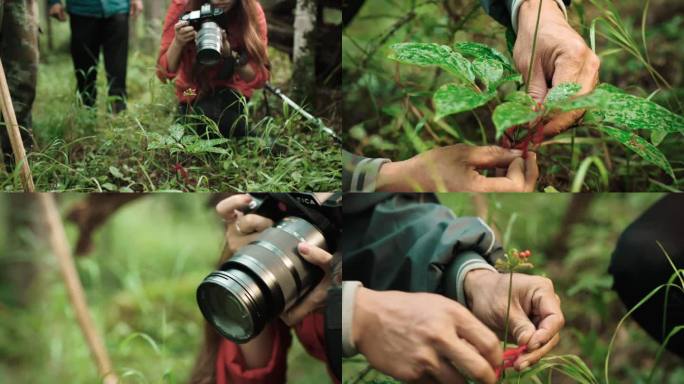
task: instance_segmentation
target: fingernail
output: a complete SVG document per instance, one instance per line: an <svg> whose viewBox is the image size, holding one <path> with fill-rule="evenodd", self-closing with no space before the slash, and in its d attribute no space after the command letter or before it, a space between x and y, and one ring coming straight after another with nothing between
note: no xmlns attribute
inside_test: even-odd
<svg viewBox="0 0 684 384"><path fill-rule="evenodd" d="M521 155L523 154L522 150L516 149L511 149L509 150L511 154L517 155Z"/></svg>
<svg viewBox="0 0 684 384"><path fill-rule="evenodd" d="M246 195L244 195L243 200L246 203L248 203L252 201L252 196L248 194Z"/></svg>
<svg viewBox="0 0 684 384"><path fill-rule="evenodd" d="M309 244L305 242L302 242L298 244L298 246L300 253L305 254L306 254L309 252L310 248Z"/></svg>
<svg viewBox="0 0 684 384"><path fill-rule="evenodd" d="M537 342L533 344L528 347L533 350L535 350L539 348L541 343Z"/></svg>
<svg viewBox="0 0 684 384"><path fill-rule="evenodd" d="M529 363L530 362L526 361L521 364L520 365L520 369L521 371L524 370L529 367Z"/></svg>

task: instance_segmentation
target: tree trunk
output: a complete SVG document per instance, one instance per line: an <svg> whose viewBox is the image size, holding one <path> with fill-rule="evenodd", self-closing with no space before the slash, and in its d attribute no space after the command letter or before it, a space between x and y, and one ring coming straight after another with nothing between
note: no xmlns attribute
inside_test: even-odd
<svg viewBox="0 0 684 384"><path fill-rule="evenodd" d="M6 203L6 242L5 251L0 254L2 261L0 271L0 286L6 286L8 289L0 289L3 294L9 294L1 299L4 305L27 307L30 303L32 287L38 273L36 259L39 249L37 245L44 236L44 228L38 224L37 211L37 204L35 198L36 194L18 193L16 194L4 194L5 198L0 200Z"/></svg>
<svg viewBox="0 0 684 384"><path fill-rule="evenodd" d="M293 57L293 94L298 101L307 100L311 101L315 87L315 33L314 35L317 17L317 5L315 0L297 0L295 11L294 28Z"/></svg>

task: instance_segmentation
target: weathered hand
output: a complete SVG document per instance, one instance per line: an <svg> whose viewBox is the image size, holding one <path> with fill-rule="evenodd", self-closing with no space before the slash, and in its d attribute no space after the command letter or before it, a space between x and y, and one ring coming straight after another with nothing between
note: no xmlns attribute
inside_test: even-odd
<svg viewBox="0 0 684 384"><path fill-rule="evenodd" d="M542 102L550 89L560 84L571 82L580 84L581 88L578 94L588 93L594 89L598 81L598 74L600 63L599 59L586 44L582 38L566 21L562 11L554 0L543 0L542 5L534 61L530 63L538 9L540 0L527 0L522 3L519 10L518 27L517 36L513 52L514 61L518 69L529 84L529 93L537 102ZM583 115L584 111L580 110L561 114L555 117L544 126L544 134L548 136L557 134L570 127ZM527 79L529 67L532 66L531 78Z"/></svg>
<svg viewBox="0 0 684 384"><path fill-rule="evenodd" d="M465 383L462 374L483 383L493 383L497 380L493 369L502 361L503 352L497 336L457 302L440 295L425 293L408 293L396 291L375 291L360 287L356 293L352 330L352 338L359 352L363 354L374 368L402 381L411 381L447 383Z"/></svg>
<svg viewBox="0 0 684 384"><path fill-rule="evenodd" d="M535 363L558 343L560 330L564 325L564 318L561 310L559 297L555 293L552 281L544 277L515 273L513 279L512 298L509 317L509 337L519 345L527 345L528 349L526 353L520 356L514 363L515 368L521 370ZM506 311L508 302L509 274L504 274L485 269L475 269L466 274L464 286L466 297L473 314L487 326L503 335L506 321Z"/></svg>
<svg viewBox="0 0 684 384"><path fill-rule="evenodd" d="M530 192L534 191L538 174L538 170L535 154L530 152L526 160L522 158L522 151L505 149L500 147L491 146L477 147L458 144L430 150L405 161L388 163L383 165L378 176L377 189L381 191L395 191L400 192L413 191L417 189L425 191L437 191L441 185L448 191L503 192ZM486 168L503 168L508 169L504 177L486 177L476 170Z"/></svg>

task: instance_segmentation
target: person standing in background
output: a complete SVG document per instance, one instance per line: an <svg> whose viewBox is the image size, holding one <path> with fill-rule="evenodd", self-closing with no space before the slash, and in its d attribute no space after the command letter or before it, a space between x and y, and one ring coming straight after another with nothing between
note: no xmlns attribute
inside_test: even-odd
<svg viewBox="0 0 684 384"><path fill-rule="evenodd" d="M30 132L32 125L31 109L36 95L36 86L39 55L38 48L38 30L33 13L33 0L24 0L14 1L0 0L0 56L5 72L16 116L21 129L21 136L27 151L31 148L33 141ZM3 126L0 132L0 138L5 165L10 169L14 166L11 144L6 130Z"/></svg>
<svg viewBox="0 0 684 384"><path fill-rule="evenodd" d="M66 11L60 0L49 0L49 15L61 21L66 21L66 12L70 14L71 42L71 51L77 82L77 89L84 105L92 108L96 101L96 81L100 50L103 52L105 68L110 96L112 100L109 105L110 111L116 113L126 109L126 78L128 51L129 29L129 15L134 18L142 12L143 8L142 0L68 0L66 4Z"/></svg>

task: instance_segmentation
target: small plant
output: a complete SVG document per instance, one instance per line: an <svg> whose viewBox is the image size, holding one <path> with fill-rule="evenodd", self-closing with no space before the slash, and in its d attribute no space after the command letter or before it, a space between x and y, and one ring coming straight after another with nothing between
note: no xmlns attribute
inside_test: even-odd
<svg viewBox="0 0 684 384"><path fill-rule="evenodd" d="M522 78L504 55L492 48L482 44L462 41L450 46L438 44L413 42L394 44L389 58L399 62L423 67L436 66L453 76L453 82L445 84L435 91L432 98L436 120L487 105L492 112L491 119L495 129L495 137L509 146L526 150L532 144L540 144L543 138L542 131L543 124L556 114L576 110L587 110L580 125L616 140L648 162L657 166L676 181L672 165L657 147L669 134L684 134L684 118L647 99L629 94L610 84L601 84L591 93L579 96L580 85L575 83L565 83L552 88L542 103L537 103L525 92L521 90ZM506 90L505 84L513 84L515 89L511 91ZM642 137L642 133L650 133L650 141ZM480 126L485 137L484 127Z"/></svg>
<svg viewBox="0 0 684 384"><path fill-rule="evenodd" d="M527 259L532 255L530 250L519 251L513 248L510 252L506 253L502 259L498 259L495 264L495 268L500 272L509 274L508 297L505 319L504 338L503 342L504 354L501 366L496 369L497 378L501 376L505 369L512 367L514 362L520 355L526 351L527 346L521 346L506 350L508 334L510 312L510 308L512 299L513 283L513 277L514 273L528 270L534 267Z"/></svg>

